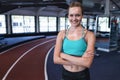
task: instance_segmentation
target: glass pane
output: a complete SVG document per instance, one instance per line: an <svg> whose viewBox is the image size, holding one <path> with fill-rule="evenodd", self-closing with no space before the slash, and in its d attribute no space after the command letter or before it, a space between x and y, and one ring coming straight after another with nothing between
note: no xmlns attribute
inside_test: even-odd
<svg viewBox="0 0 120 80"><path fill-rule="evenodd" d="M40 16L39 19L40 26L39 24L40 28L40 32L48 32L48 17L44 17Z"/></svg>
<svg viewBox="0 0 120 80"><path fill-rule="evenodd" d="M49 32L56 31L56 17L49 17Z"/></svg>
<svg viewBox="0 0 120 80"><path fill-rule="evenodd" d="M60 17L60 28L59 32L61 30L65 30L65 17Z"/></svg>
<svg viewBox="0 0 120 80"><path fill-rule="evenodd" d="M89 22L88 27L89 25L89 30L94 30L94 28L95 24L94 26L95 23L93 18L89 18Z"/></svg>
<svg viewBox="0 0 120 80"><path fill-rule="evenodd" d="M12 15L12 29L13 33L23 33L24 32L23 25L23 16L17 15Z"/></svg>
<svg viewBox="0 0 120 80"><path fill-rule="evenodd" d="M5 34L6 32L6 26L5 15L0 15L0 34Z"/></svg>
<svg viewBox="0 0 120 80"><path fill-rule="evenodd" d="M23 23L24 21L23 29L24 27L24 32L35 32L35 21L34 16L24 16L24 20Z"/></svg>
<svg viewBox="0 0 120 80"><path fill-rule="evenodd" d="M12 29L13 33L24 33L35 32L35 21L34 16L24 16L16 15L12 15Z"/></svg>
<svg viewBox="0 0 120 80"><path fill-rule="evenodd" d="M110 32L110 27L108 26L109 24L109 18L107 17L99 17L98 22L99 20L98 24L99 28L98 30L101 32Z"/></svg>
<svg viewBox="0 0 120 80"><path fill-rule="evenodd" d="M82 24L84 28L87 28L87 18L82 18L82 20L81 24Z"/></svg>

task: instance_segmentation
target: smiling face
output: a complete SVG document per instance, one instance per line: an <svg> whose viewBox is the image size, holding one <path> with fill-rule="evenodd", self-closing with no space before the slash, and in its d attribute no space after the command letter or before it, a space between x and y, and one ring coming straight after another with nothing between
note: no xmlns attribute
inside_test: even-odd
<svg viewBox="0 0 120 80"><path fill-rule="evenodd" d="M80 25L83 15L82 16L82 11L80 7L70 7L68 12L69 14L68 13L69 22L70 22L72 27L76 27Z"/></svg>

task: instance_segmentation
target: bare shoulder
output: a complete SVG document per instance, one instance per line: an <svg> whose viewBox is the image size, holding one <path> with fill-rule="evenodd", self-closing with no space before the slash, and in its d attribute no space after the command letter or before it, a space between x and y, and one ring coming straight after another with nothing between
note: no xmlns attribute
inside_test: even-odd
<svg viewBox="0 0 120 80"><path fill-rule="evenodd" d="M65 34L65 30L61 30L58 34L57 38L62 39L64 38Z"/></svg>
<svg viewBox="0 0 120 80"><path fill-rule="evenodd" d="M89 40L95 40L95 36L94 32L90 31L86 29L85 28L86 35L86 39Z"/></svg>
<svg viewBox="0 0 120 80"><path fill-rule="evenodd" d="M87 35L90 36L95 36L94 33L94 32L87 30Z"/></svg>

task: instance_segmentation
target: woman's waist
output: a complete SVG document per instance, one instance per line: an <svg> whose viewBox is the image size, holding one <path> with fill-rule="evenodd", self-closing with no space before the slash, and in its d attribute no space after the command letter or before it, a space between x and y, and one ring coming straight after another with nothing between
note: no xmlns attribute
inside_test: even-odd
<svg viewBox="0 0 120 80"><path fill-rule="evenodd" d="M68 71L73 72L77 72L82 71L86 69L86 67L74 65L63 65L63 68Z"/></svg>

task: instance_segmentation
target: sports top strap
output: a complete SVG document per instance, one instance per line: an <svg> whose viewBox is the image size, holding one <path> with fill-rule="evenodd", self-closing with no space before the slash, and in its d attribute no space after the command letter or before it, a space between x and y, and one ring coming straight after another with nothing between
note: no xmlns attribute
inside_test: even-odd
<svg viewBox="0 0 120 80"><path fill-rule="evenodd" d="M83 31L86 29L82 28L82 37L84 38L86 33ZM69 30L71 28L69 28L65 31L65 35L67 38Z"/></svg>

